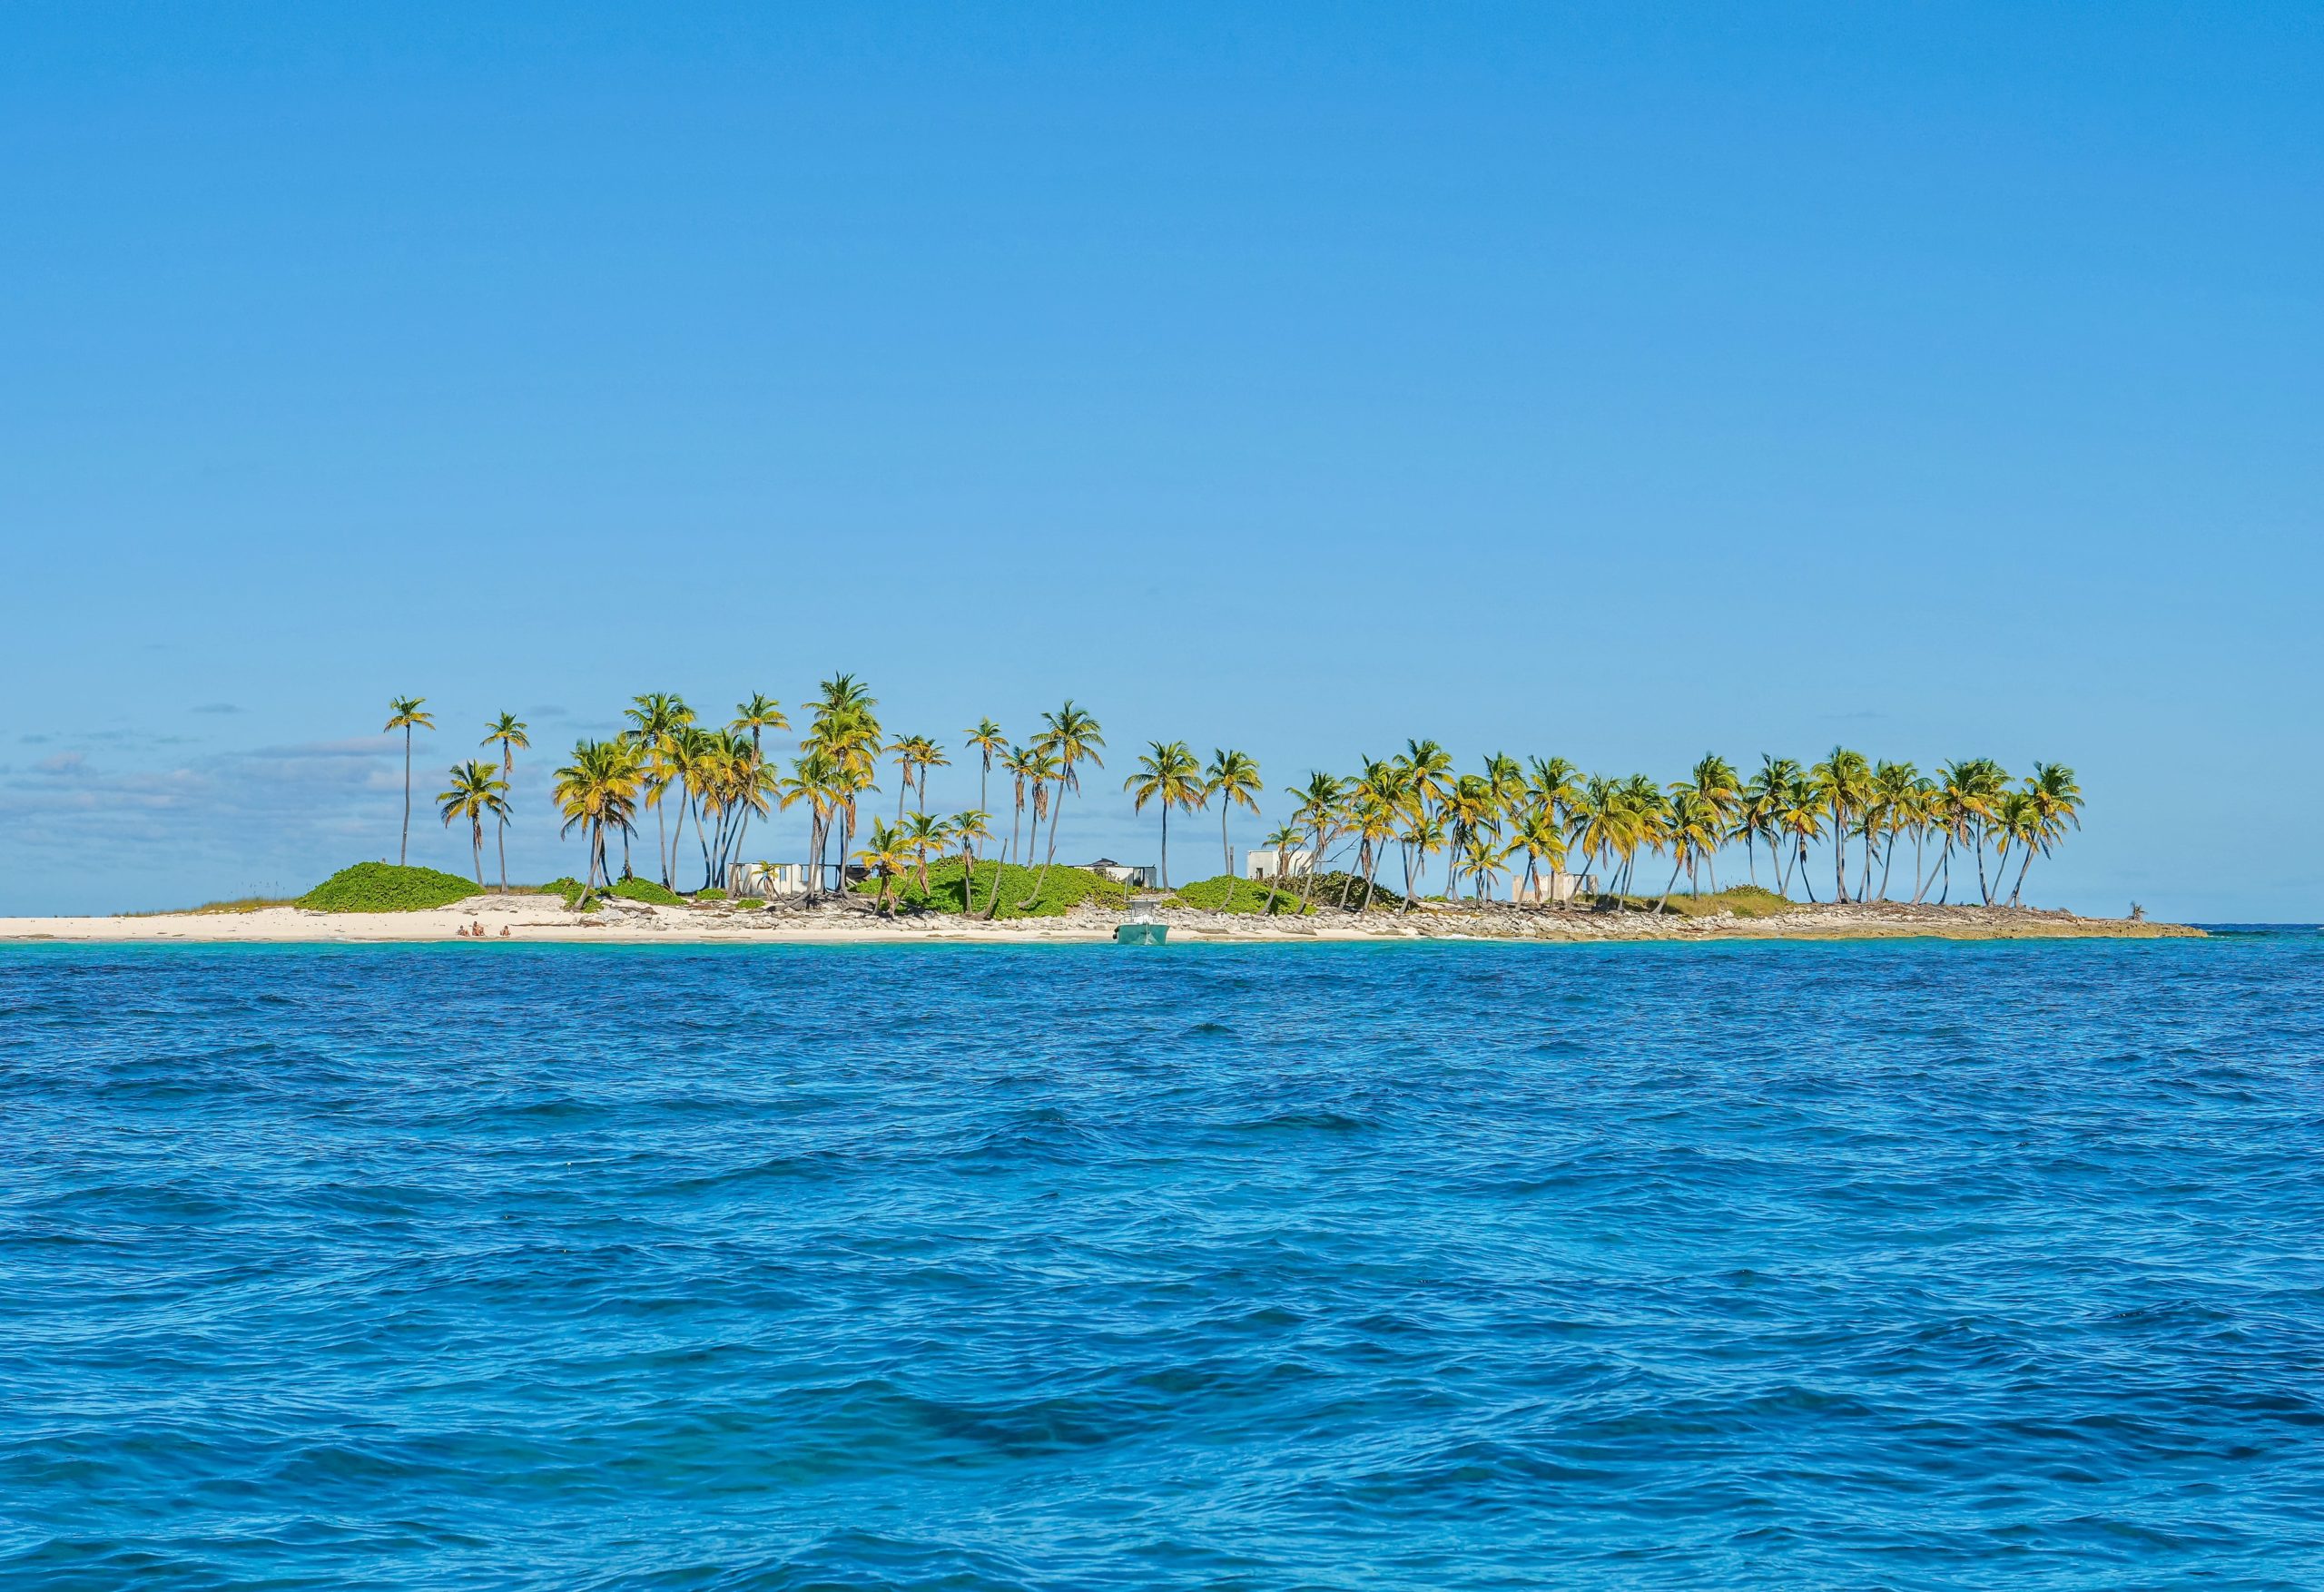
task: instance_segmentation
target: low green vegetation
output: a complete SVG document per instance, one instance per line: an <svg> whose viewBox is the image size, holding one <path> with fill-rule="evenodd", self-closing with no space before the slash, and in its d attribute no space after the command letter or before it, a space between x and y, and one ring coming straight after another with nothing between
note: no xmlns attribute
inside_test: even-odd
<svg viewBox="0 0 2324 1592"><path fill-rule="evenodd" d="M1090 904L1118 909L1128 905L1127 887L1086 870L1059 866L1049 868L1044 880L1040 870L980 860L975 869L975 913L982 919L992 902L996 871L1000 872L999 919L1061 916L1078 905ZM962 867L958 858L930 862L928 889L922 891L917 869L908 870L892 883L892 891L898 911L928 910L960 915L962 909ZM877 894L877 882L866 880L851 888L867 898Z"/></svg>
<svg viewBox="0 0 2324 1592"><path fill-rule="evenodd" d="M1294 880L1274 889L1270 907L1270 887L1266 883L1223 875L1181 886L1163 905L1189 907L1206 910L1238 914L1298 915L1305 909L1298 889L1299 881Z"/></svg>
<svg viewBox="0 0 2324 1592"><path fill-rule="evenodd" d="M1723 911L1738 918L1762 918L1797 909L1797 904L1763 888L1747 885L1729 888L1715 894L1700 895L1674 894L1668 902L1668 911L1690 918L1712 916Z"/></svg>
<svg viewBox="0 0 2324 1592"><path fill-rule="evenodd" d="M615 898L647 904L667 906L684 906L685 900L671 889L653 880L632 877L617 880L606 893Z"/></svg>
<svg viewBox="0 0 2324 1592"><path fill-rule="evenodd" d="M471 880L428 868L368 862L343 869L297 899L294 904L305 909L333 912L383 912L421 910L448 905L486 893Z"/></svg>

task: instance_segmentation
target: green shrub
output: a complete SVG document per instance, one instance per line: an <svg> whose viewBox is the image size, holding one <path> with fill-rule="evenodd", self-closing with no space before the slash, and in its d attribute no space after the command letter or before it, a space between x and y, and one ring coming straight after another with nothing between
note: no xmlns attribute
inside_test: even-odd
<svg viewBox="0 0 2324 1592"><path fill-rule="evenodd" d="M306 909L336 912L381 912L419 910L444 906L486 893L470 880L432 869L368 862L343 869L297 899L296 905Z"/></svg>
<svg viewBox="0 0 2324 1592"><path fill-rule="evenodd" d="M1305 909L1299 892L1300 880L1287 880L1275 889L1272 909L1269 905L1269 884L1223 875L1180 887L1165 905L1190 907L1211 911L1247 914L1298 915Z"/></svg>
<svg viewBox="0 0 2324 1592"><path fill-rule="evenodd" d="M1059 866L1049 869L1044 881L1040 869L980 861L975 871L975 913L983 918L992 899L996 871L1000 872L999 919L1059 916L1084 903L1119 909L1128 903L1126 886L1083 869ZM916 868L909 870L892 885L892 893L899 910L921 909L960 915L962 909L962 867L957 857L930 862L928 889L922 892ZM850 886L853 891L867 898L877 896L877 881L864 880ZM1038 899L1033 895L1037 880L1041 884Z"/></svg>
<svg viewBox="0 0 2324 1592"><path fill-rule="evenodd" d="M721 889L708 888L695 893L692 899L698 903L714 903L725 901L728 898L728 892Z"/></svg>
<svg viewBox="0 0 2324 1592"><path fill-rule="evenodd" d="M606 893L620 899L655 905L679 906L684 904L684 899L658 882L635 877L616 881Z"/></svg>

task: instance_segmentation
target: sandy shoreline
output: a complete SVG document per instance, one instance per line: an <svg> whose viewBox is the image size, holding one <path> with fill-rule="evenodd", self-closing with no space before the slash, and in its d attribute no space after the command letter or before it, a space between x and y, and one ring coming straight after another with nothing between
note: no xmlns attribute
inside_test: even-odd
<svg viewBox="0 0 2324 1592"><path fill-rule="evenodd" d="M492 943L946 943L1012 944L1109 942L1121 913L1084 908L1066 917L986 924L936 914L884 920L862 905L832 903L817 908L671 908L615 901L589 915L566 909L551 897L477 897L448 908L395 913L324 913L290 908L123 917L0 918L0 942L179 943L337 943L451 941L473 944L458 930L478 924ZM1801 908L1767 918L1684 918L1500 907L1447 909L1361 916L1325 909L1303 919L1228 915L1178 909L1162 913L1173 944L1501 939L1564 942L1937 938L1965 939L2201 937L2201 931L2175 924L2103 919L2020 909L1872 904Z"/></svg>

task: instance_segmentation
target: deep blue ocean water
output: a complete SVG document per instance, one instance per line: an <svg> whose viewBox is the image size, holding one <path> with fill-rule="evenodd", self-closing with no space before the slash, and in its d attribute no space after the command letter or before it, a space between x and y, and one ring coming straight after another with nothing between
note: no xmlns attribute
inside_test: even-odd
<svg viewBox="0 0 2324 1592"><path fill-rule="evenodd" d="M2309 931L2182 943L622 949L511 947L0 948L0 1586L22 1587L2142 1587L2324 1585L2324 938Z"/></svg>

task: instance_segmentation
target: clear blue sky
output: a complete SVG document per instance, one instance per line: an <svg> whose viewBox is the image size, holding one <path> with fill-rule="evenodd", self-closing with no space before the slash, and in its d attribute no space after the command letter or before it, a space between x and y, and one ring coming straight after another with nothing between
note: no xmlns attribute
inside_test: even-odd
<svg viewBox="0 0 2324 1592"><path fill-rule="evenodd" d="M793 703L836 668L869 676L892 728L950 735L987 712L1015 732L1068 693L1099 713L1116 752L1066 845L1150 859L1152 832L1114 792L1129 752L1154 736L1253 751L1274 785L1432 735L1468 763L1496 749L1672 778L1702 752L2053 760L2074 765L2091 801L2086 831L2034 877L2045 902L2214 919L2324 917L2324 871L2304 837L2318 752L2324 13L2313 6L682 6L68 5L0 13L0 912L145 907L305 883L348 860L393 854L398 773L376 732L391 693L427 694L447 731L422 745L423 795L503 706L532 719L539 766L649 688L721 709L754 689ZM529 777L513 857L534 878L575 868ZM462 869L466 846L428 819L418 858Z"/></svg>

